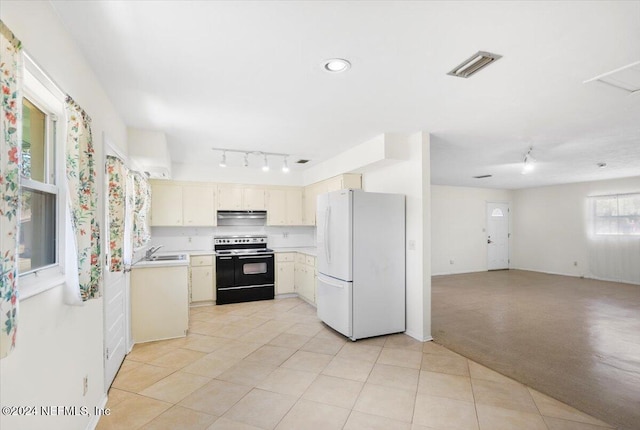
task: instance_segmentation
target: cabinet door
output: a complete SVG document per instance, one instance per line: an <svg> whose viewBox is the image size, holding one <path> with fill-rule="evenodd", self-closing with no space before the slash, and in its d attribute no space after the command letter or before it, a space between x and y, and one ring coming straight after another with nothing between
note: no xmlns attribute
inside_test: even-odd
<svg viewBox="0 0 640 430"><path fill-rule="evenodd" d="M294 285L295 279L295 272L294 267L295 263L291 262L280 262L276 264L276 294L284 294L291 293L295 292Z"/></svg>
<svg viewBox="0 0 640 430"><path fill-rule="evenodd" d="M316 199L317 195L316 192L316 188L313 184L309 186L305 187L303 195L303 225L316 225Z"/></svg>
<svg viewBox="0 0 640 430"><path fill-rule="evenodd" d="M151 226L183 226L183 198L182 187L178 185L162 184L153 183L152 188L151 217Z"/></svg>
<svg viewBox="0 0 640 430"><path fill-rule="evenodd" d="M244 188L244 204L243 208L246 210L266 210L265 197L265 190L261 188Z"/></svg>
<svg viewBox="0 0 640 430"><path fill-rule="evenodd" d="M183 186L183 225L188 226L216 226L215 201L215 190L213 187L201 186Z"/></svg>
<svg viewBox="0 0 640 430"><path fill-rule="evenodd" d="M213 301L214 297L213 266L199 266L191 268L191 302L208 301Z"/></svg>
<svg viewBox="0 0 640 430"><path fill-rule="evenodd" d="M286 225L302 225L302 191L298 189L286 190Z"/></svg>
<svg viewBox="0 0 640 430"><path fill-rule="evenodd" d="M301 295L301 290L303 289L304 277L304 265L299 263L294 263L294 292L299 293L297 294Z"/></svg>
<svg viewBox="0 0 640 430"><path fill-rule="evenodd" d="M267 221L268 225L284 225L286 222L287 210L286 193L284 190L272 189L267 192Z"/></svg>
<svg viewBox="0 0 640 430"><path fill-rule="evenodd" d="M242 195L243 191L240 187L233 185L219 185L218 187L217 204L218 202L217 208L220 210L242 210Z"/></svg>
<svg viewBox="0 0 640 430"><path fill-rule="evenodd" d="M325 181L327 189L326 192L330 192L339 190L344 188L343 187L342 176L336 176Z"/></svg>

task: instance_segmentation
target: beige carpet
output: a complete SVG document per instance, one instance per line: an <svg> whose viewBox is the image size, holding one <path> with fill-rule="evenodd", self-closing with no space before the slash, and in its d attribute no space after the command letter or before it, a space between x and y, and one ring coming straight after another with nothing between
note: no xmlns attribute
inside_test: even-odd
<svg viewBox="0 0 640 430"><path fill-rule="evenodd" d="M625 430L640 430L640 286L513 270L432 277L433 336L435 340L450 349L602 420Z"/></svg>

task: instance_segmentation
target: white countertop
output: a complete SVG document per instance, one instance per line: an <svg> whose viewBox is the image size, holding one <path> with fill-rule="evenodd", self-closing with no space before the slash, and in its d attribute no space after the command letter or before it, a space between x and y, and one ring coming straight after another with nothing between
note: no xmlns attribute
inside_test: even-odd
<svg viewBox="0 0 640 430"><path fill-rule="evenodd" d="M272 249L277 253L284 253L297 252L316 257L317 253L317 247L276 247ZM156 255L163 255L186 254L190 256L211 255L215 255L215 251L208 249L210 250L195 250L167 251L163 253L159 253ZM135 264L133 267L145 267L163 265L180 265L184 264L185 260L169 261L144 261L144 260ZM185 264L189 264L188 259L187 259ZM170 263L168 264L160 264L162 263Z"/></svg>
<svg viewBox="0 0 640 430"><path fill-rule="evenodd" d="M301 253L315 257L317 254L317 248L315 247L290 247L288 248L273 248L276 253L296 252Z"/></svg>

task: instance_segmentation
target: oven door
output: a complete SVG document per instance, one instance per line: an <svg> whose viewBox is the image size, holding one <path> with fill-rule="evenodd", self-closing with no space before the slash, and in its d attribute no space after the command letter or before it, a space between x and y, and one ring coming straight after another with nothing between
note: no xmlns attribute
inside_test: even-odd
<svg viewBox="0 0 640 430"><path fill-rule="evenodd" d="M252 286L273 285L275 272L274 267L274 254L266 255L242 255L236 257L235 272L235 286Z"/></svg>

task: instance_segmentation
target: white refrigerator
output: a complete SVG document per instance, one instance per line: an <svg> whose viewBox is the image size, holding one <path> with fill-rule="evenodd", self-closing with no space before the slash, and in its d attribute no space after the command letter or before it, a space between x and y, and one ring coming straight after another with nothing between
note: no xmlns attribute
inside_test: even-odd
<svg viewBox="0 0 640 430"><path fill-rule="evenodd" d="M317 263L318 271L316 297L317 314L320 319L335 330L353 340L405 331L406 324L405 283L405 196L398 194L375 193L348 189L318 195L317 216Z"/></svg>

